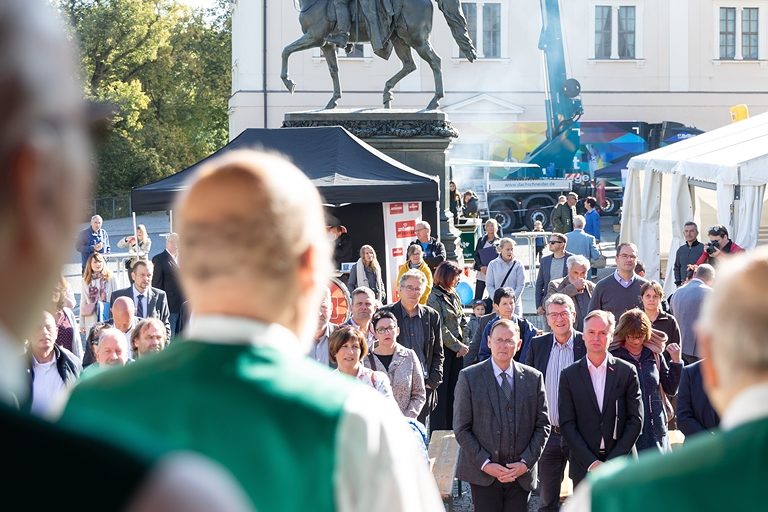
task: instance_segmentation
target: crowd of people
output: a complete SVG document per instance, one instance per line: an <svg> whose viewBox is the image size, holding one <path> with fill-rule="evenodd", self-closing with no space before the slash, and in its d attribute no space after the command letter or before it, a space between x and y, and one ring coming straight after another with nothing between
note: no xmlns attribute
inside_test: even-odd
<svg viewBox="0 0 768 512"><path fill-rule="evenodd" d="M67 492L87 488L77 507L84 510L177 511L443 511L425 456L428 428L454 430L460 449L456 476L470 484L476 511L526 510L531 491L538 488L541 510L556 510L566 460L577 491L566 503L568 510L755 510L761 508L768 426L768 357L763 297L768 281L768 252L765 248L742 253L723 226L713 226L700 256L694 234L678 254L681 285L667 302L660 284L637 275L637 247L629 242L618 246L616 271L596 283L587 302L589 255L559 251L548 264L550 278L540 304L549 332L538 331L517 308L522 299L514 284L514 246L500 237L498 254L485 265L493 311L478 296L468 322L455 288L462 269L449 260L427 223L417 224L414 257L397 281L397 299L386 306L374 251L361 247L350 319L342 326L328 325L332 255L319 194L303 173L279 156L244 150L209 159L177 199L178 233L167 237L166 251L149 261L146 233L139 232L118 242L135 248L129 288L117 289L104 261L111 247L100 217L77 236L79 215L70 205L87 203L91 170L86 112L71 39L46 1L6 0L0 8L0 160L0 280L0 420L4 426L3 497L34 509L61 507ZM73 312L75 296L60 274L73 239L83 255L80 319ZM567 197L560 218L568 232L554 232L549 245L565 245L581 224ZM692 446L669 454L668 430L673 413ZM170 305L174 279L179 285L178 308ZM55 475L55 486L44 486L40 471ZM428 281L423 262L432 276L432 288L421 304ZM211 259L210 246L228 247ZM668 401L677 393L676 412Z"/></svg>

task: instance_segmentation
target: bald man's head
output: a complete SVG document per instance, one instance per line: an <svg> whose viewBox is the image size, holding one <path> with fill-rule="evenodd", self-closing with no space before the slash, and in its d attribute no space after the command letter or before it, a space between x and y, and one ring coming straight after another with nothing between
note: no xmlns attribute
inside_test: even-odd
<svg viewBox="0 0 768 512"><path fill-rule="evenodd" d="M181 279L192 303L199 314L210 312L207 303L219 313L231 313L251 301L251 316L264 319L279 318L281 310L309 307L308 311L294 311L288 314L292 319L282 318L277 322L304 324L309 317L315 323L317 309L331 269L330 248L325 232L323 208L317 190L301 171L281 157L252 151L238 151L210 161L179 200L177 205L180 246L184 261L181 271ZM217 306L225 296L230 304ZM309 298L311 305L303 304Z"/></svg>
<svg viewBox="0 0 768 512"><path fill-rule="evenodd" d="M127 297L123 296L117 298L112 306L111 310L112 318L114 319L115 327L119 329L123 332L126 332L130 327L135 316L135 306L133 300Z"/></svg>
<svg viewBox="0 0 768 512"><path fill-rule="evenodd" d="M19 338L38 320L32 312L41 309L50 298L50 293L68 253L61 248L69 247L84 213L90 183L90 154L85 125L84 105L77 67L77 54L68 34L48 2L41 0L3 0L0 4L0 260L5 263L0 271L0 280L11 293L0 294L0 323Z"/></svg>

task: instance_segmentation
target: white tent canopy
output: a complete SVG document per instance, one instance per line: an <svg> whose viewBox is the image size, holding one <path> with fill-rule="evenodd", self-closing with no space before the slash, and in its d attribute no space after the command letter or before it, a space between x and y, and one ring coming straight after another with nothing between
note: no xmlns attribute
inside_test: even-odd
<svg viewBox="0 0 768 512"><path fill-rule="evenodd" d="M633 241L638 245L640 258L645 264L648 276L658 276L662 257L670 257L665 274L665 291L674 290L673 267L675 252L684 242L682 232L684 223L693 220L698 222L703 232L709 226L701 221L726 225L733 241L743 247L754 247L757 243L764 201L765 186L768 181L768 112L632 158L628 165L629 170L625 191L621 241Z"/></svg>

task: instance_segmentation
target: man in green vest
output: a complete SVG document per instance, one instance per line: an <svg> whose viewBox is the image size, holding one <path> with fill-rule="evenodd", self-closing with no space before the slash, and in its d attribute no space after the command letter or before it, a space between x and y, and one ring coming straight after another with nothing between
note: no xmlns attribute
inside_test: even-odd
<svg viewBox="0 0 768 512"><path fill-rule="evenodd" d="M58 18L51 2L40 0L1 0L0 5L0 231L0 424L2 431L0 494L4 509L103 511L131 511L238 512L250 510L246 499L226 472L195 455L170 455L159 461L58 426L18 410L31 388L51 389L45 383L58 376L56 367L27 376L21 356L24 338L31 336L44 308L51 305L51 292L57 284L72 240L89 204L91 171L83 85L78 78L78 52L72 41L72 34Z"/></svg>
<svg viewBox="0 0 768 512"><path fill-rule="evenodd" d="M763 247L725 261L719 269L718 279L703 306L697 332L703 356L702 371L707 394L721 417L720 431L711 436L701 436L685 443L680 450L668 455L650 455L635 462L625 459L607 464L589 477L566 504L566 511L623 512L657 510L694 511L761 510L765 508L764 486L768 478L768 465L765 457L768 452L768 316L765 311L765 294L768 287L768 248Z"/></svg>
<svg viewBox="0 0 768 512"><path fill-rule="evenodd" d="M61 421L141 447L181 448L198 451L223 464L233 473L260 512L391 511L444 511L433 479L400 415L392 415L379 394L353 380L331 372L306 357L317 322L317 312L331 273L331 248L326 236L321 198L312 184L298 169L280 157L250 151L239 151L210 160L200 171L175 205L184 264L179 277L194 312L183 339L157 354L79 385L73 393Z"/></svg>

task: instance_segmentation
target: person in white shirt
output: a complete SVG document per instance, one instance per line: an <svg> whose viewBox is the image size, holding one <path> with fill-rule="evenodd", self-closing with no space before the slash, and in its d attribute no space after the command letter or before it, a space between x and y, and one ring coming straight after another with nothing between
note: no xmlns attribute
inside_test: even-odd
<svg viewBox="0 0 768 512"><path fill-rule="evenodd" d="M569 475L576 485L605 461L631 453L642 429L643 411L638 375L634 366L609 354L608 349L613 337L615 322L614 316L607 311L597 310L589 313L585 319L583 337L587 355L561 372L558 396L558 408L560 429L569 449Z"/></svg>
<svg viewBox="0 0 768 512"><path fill-rule="evenodd" d="M23 404L22 409L40 416L45 416L56 402L58 395L77 381L82 370L81 361L70 351L55 344L57 329L55 320L51 313L45 311L42 315L42 322L34 336L28 339L27 360L30 391L29 400Z"/></svg>

